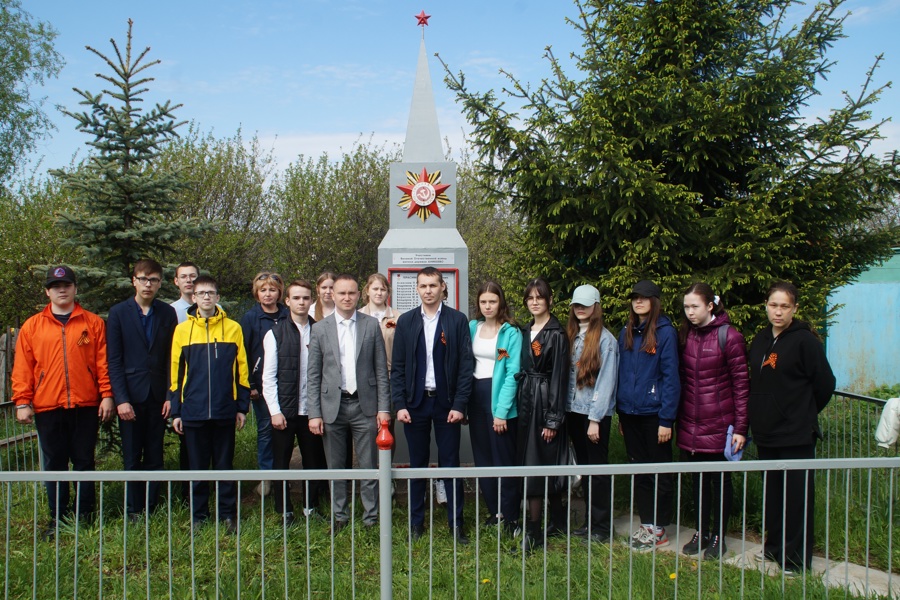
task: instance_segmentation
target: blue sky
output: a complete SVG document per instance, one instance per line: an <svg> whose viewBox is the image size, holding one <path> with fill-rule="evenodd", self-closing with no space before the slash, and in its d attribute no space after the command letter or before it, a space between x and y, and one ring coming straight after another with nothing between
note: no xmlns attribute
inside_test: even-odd
<svg viewBox="0 0 900 600"><path fill-rule="evenodd" d="M201 129L226 138L242 127L245 138L257 132L265 148L271 148L281 168L302 155L317 157L324 151L335 157L358 139L400 144L404 141L421 31L414 16L423 10L432 16L424 33L430 57L437 51L454 72L463 71L472 90L498 89L506 83L498 69L508 70L524 81L536 83L549 72L542 54L548 44L560 58L580 49L581 37L564 19L575 16L576 8L569 0L451 1L364 0L218 1L25 0L25 9L58 29L56 47L67 63L59 78L44 86L48 104L75 110L79 99L72 87L99 93L103 83L93 75L107 70L103 62L83 48L88 44L111 55L110 37L123 42L129 17L134 20L134 51L151 46L150 58L163 61L147 73L154 77L147 103L168 99L184 105L176 114L180 119L197 121ZM900 0L849 0L844 6L853 13L844 26L848 38L839 41L828 56L837 61L828 82L820 82L821 96L813 101L807 113L811 118L841 104L842 89L856 94L877 54L885 53L885 60L876 75L877 83L896 82L879 103L875 118L893 117L900 105ZM66 166L88 138L74 129L74 121L47 107L59 130L40 143L41 169ZM441 131L456 150L462 145L466 125L452 94L445 88L441 64L431 57L431 72ZM900 147L900 122L891 122L882 131L889 138L876 147L879 152Z"/></svg>

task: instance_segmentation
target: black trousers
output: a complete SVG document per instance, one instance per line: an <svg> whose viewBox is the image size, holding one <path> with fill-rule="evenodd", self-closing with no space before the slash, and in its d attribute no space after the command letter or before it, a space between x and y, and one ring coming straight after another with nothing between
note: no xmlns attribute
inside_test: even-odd
<svg viewBox="0 0 900 600"><path fill-rule="evenodd" d="M135 420L131 421L118 420L122 442L124 471L150 471L163 469L163 443L166 427L166 420L161 416L163 402L148 400L144 402L131 404L135 414ZM128 482L126 486L126 509L129 514L141 513L146 507L150 511L154 510L158 502L160 482Z"/></svg>
<svg viewBox="0 0 900 600"><path fill-rule="evenodd" d="M635 415L619 414L619 420L622 426L627 456L631 463L668 463L672 461L672 446L671 439L663 444L658 443L658 433L659 421L657 415ZM673 499L673 478L671 473L662 474L640 474L634 476L635 499L642 524L652 524L663 528L671 522Z"/></svg>
<svg viewBox="0 0 900 600"><path fill-rule="evenodd" d="M78 407L69 409L57 409L36 413L34 419L43 458L43 470L48 471L68 471L70 463L73 471L95 471L95 449L98 436L99 420L97 407ZM75 502L70 510L70 485L68 481L47 481L46 486L51 519L55 520L76 510L82 516L87 516L95 510L95 482L80 482L77 486Z"/></svg>
<svg viewBox="0 0 900 600"><path fill-rule="evenodd" d="M784 566L798 568L811 568L814 542L815 470L792 470L788 471L767 471L765 475L765 518L764 527L766 531L764 553ZM815 440L811 444L788 447L770 447L758 446L758 456L760 460L815 459Z"/></svg>
<svg viewBox="0 0 900 600"><path fill-rule="evenodd" d="M438 467L460 467L459 455L461 430L461 423L447 423L450 408L438 406L435 398L426 396L417 407L408 409L413 422L403 425L409 452L410 467L417 468L428 467L430 455L432 426L438 451ZM451 528L464 526L463 515L464 499L462 478L444 478L444 483L447 496L447 506L448 524ZM410 523L417 526L424 524L426 503L426 479L412 479L409 484L410 503L409 508Z"/></svg>
<svg viewBox="0 0 900 600"><path fill-rule="evenodd" d="M608 451L612 417L605 417L600 422L600 441L595 444L589 440L587 433L590 421L587 415L571 412L567 412L566 417L568 432L579 465L593 465L608 464ZM587 509L586 524L590 524L591 532L606 536L610 533L611 503L611 476L582 476L581 483Z"/></svg>
<svg viewBox="0 0 900 600"><path fill-rule="evenodd" d="M289 469L295 441L300 450L303 469L319 470L328 468L322 438L311 433L308 426L308 415L297 415L286 419L286 428L282 430L272 428L273 462L274 469ZM287 486L283 481L276 481L272 483L276 513L293 512L293 506ZM320 500L327 491L327 482L323 480L307 482L306 508L316 508L319 504Z"/></svg>
<svg viewBox="0 0 900 600"><path fill-rule="evenodd" d="M232 470L235 448L235 421L231 419L216 419L218 420L184 422L184 433L191 469L195 471L209 470L211 462L213 470ZM218 481L217 503L219 519L236 518L236 485L234 481ZM193 505L192 516L195 522L209 519L209 481L192 481Z"/></svg>
<svg viewBox="0 0 900 600"><path fill-rule="evenodd" d="M517 463L516 447L518 418L507 419L507 432L500 435L493 430L493 416L491 404L492 379L473 379L473 391L468 408L469 428L474 462L476 467L510 466ZM479 486L490 516L502 514L506 520L517 521L521 500L521 481L517 478L479 478Z"/></svg>
<svg viewBox="0 0 900 600"><path fill-rule="evenodd" d="M712 535L724 535L732 509L733 499L733 485L731 472L692 473L692 497L697 520L697 530L705 537ZM716 462L727 461L724 454L702 453L693 453L682 450L681 455L683 462Z"/></svg>

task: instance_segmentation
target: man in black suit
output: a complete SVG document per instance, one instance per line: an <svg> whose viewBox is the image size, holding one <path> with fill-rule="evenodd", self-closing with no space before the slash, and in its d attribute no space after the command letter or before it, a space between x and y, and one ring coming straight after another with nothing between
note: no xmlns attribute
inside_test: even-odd
<svg viewBox="0 0 900 600"><path fill-rule="evenodd" d="M140 260L134 266L132 282L135 289L135 296L112 307L109 312L107 327L107 347L110 378L119 419L125 470L161 470L163 466L163 439L170 408L166 396L169 380L169 366L172 336L178 321L175 310L168 304L156 299L162 280L162 266L154 260ZM126 491L127 514L130 520L137 521L145 507L150 511L155 508L159 493L159 482L151 482L147 485L138 483L128 485Z"/></svg>
<svg viewBox="0 0 900 600"><path fill-rule="evenodd" d="M391 376L391 393L398 420L403 423L409 451L410 466L415 468L428 467L433 428L440 467L459 467L461 425L465 417L471 389L474 367L471 336L467 318L460 312L442 303L446 287L441 273L433 267L426 267L417 274L417 291L421 300L421 308L408 311L398 318L394 340ZM448 524L454 537L461 544L469 543L463 525L463 494L462 479L444 479L447 496ZM424 534L426 497L424 480L410 480L410 523L412 536L419 539Z"/></svg>

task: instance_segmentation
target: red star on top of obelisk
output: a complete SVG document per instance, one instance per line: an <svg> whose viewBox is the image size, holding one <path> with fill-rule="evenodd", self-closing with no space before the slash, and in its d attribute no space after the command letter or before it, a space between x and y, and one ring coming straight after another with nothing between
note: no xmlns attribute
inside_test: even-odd
<svg viewBox="0 0 900 600"><path fill-rule="evenodd" d="M423 28L428 25L428 19L432 16L426 14L423 9L419 14L414 16L417 20L417 26L422 26Z"/></svg>

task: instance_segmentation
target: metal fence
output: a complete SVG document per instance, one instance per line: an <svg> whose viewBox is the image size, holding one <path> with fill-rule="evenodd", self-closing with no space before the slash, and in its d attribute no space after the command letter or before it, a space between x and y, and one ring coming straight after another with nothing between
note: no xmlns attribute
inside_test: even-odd
<svg viewBox="0 0 900 600"><path fill-rule="evenodd" d="M186 472L96 473L7 472L0 474L0 497L5 598L436 598L586 598L755 597L772 593L793 597L900 597L900 556L896 547L898 458L822 459L811 462L680 463L664 465L496 469L388 469L380 484L382 507L391 506L390 481L399 483L393 507L382 511L380 527L364 527L355 501L350 526L336 533L330 517L306 516L290 525L273 512L270 499L245 492L260 475L255 471L204 472L210 481L238 480L245 495L239 506L237 534L231 534L214 518L206 525L195 526L190 519L190 497L184 505L170 482L163 508L137 522L124 518L123 481L182 481L198 475ZM567 476L568 531L581 524L585 509L574 484L576 477L611 475L615 490L626 490L626 509L617 511L611 543L597 543L569 534L547 538L544 547L523 553L520 536L514 537L503 528L482 526L487 514L474 481L481 477ZM639 522L634 513L634 475L675 473L677 508L689 503L681 485L691 472L717 472L723 469L735 474L735 509L726 537L728 552L719 560L706 561L677 553L693 532L681 509L668 529L670 547L640 554L626 543ZM756 490L761 471L816 470L816 554L811 571L788 577L773 563L759 561L762 495ZM451 536L436 496L430 495L425 537L417 540L407 521L408 479L466 478L466 519L471 543L464 546ZM78 517L61 521L48 541L41 537L48 513L42 483L62 481L98 481L98 512L91 522ZM284 478L299 495L308 481L326 480L335 486L336 471L270 471L271 478ZM354 491L360 480L379 477L379 471L352 470L339 473L351 480ZM872 493L875 476L888 481L888 496L876 499ZM862 503L855 502L856 488L865 490Z"/></svg>
<svg viewBox="0 0 900 600"><path fill-rule="evenodd" d="M195 526L190 518L192 497L180 497L180 483L197 477L197 473L174 471L135 473L102 470L90 473L39 473L39 456L29 430L4 419L5 447L0 450L0 537L4 598L552 598L849 597L900 597L900 551L894 540L899 524L897 449L878 449L871 440L882 402L839 393L820 418L825 436L816 461L689 463L532 468L392 469L388 452L381 452L380 471L269 471L265 478L285 481L300 506L310 481L348 479L356 492L360 480L380 479L381 523L376 527L364 527L357 493L353 494L351 527L336 532L327 508L289 524L274 513L273 498L252 493L260 471L203 472L208 481L239 481L238 532L231 535L214 516L207 525ZM578 479L609 475L612 479L615 535L606 543L589 542L570 533L547 538L544 547L523 553L521 535L484 523L488 515L476 483L480 477L566 476L565 498L570 532L583 523L585 509ZM765 524L763 471L815 470L815 556L811 570L789 577L772 562L757 560ZM713 478L722 470L733 473L735 506L726 533L727 553L718 560L707 561L678 553L694 533L689 476L697 471ZM640 522L635 513L635 474L675 474L675 518L668 528L670 546L647 553L635 551L628 542ZM418 540L408 523L409 479L463 478L465 482L465 525L472 543L463 546L451 535L437 494L428 494L425 536ZM61 520L49 540L42 539L49 515L43 484L64 481L97 481L98 512L89 522L77 517ZM164 502L156 512L135 522L125 517L125 481L162 481Z"/></svg>

